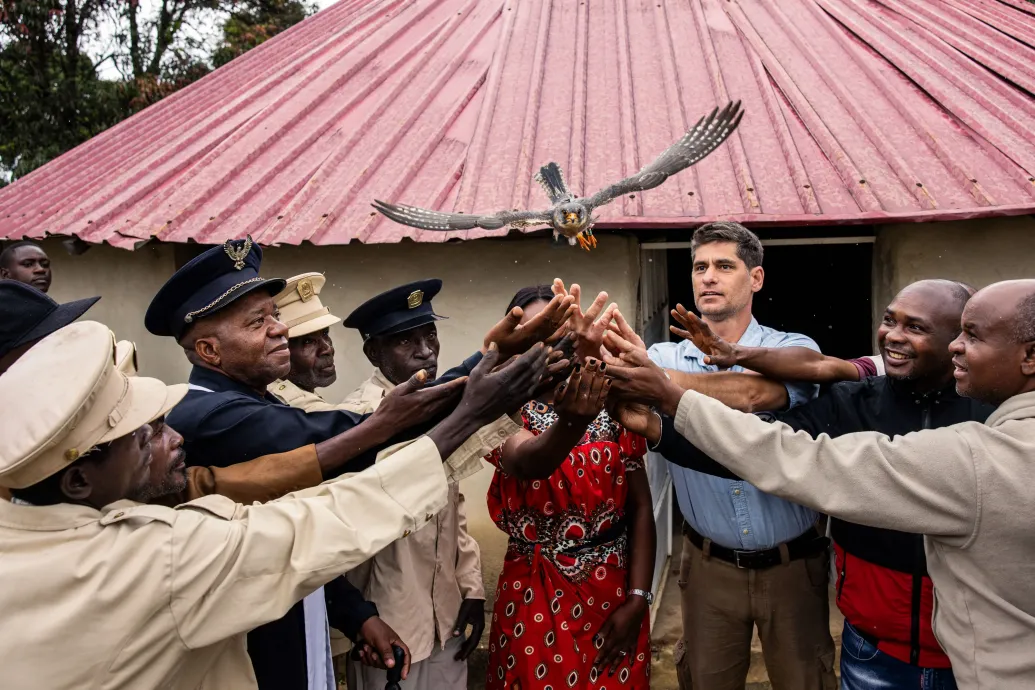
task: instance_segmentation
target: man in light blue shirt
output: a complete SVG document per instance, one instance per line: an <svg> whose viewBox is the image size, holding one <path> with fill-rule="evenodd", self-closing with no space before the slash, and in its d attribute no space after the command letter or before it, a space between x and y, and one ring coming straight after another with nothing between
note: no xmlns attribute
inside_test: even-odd
<svg viewBox="0 0 1035 690"><path fill-rule="evenodd" d="M680 584L683 590L684 655L680 661L682 674L690 676L694 687L721 690L744 687L750 660L750 642L757 624L769 676L775 690L823 690L836 687L833 666L834 647L829 631L827 543L816 527L820 516L813 511L762 492L746 482L712 477L668 463L679 506L685 520ZM762 246L756 235L735 222L716 222L698 228L692 239L692 280L696 306L711 330L728 342L761 347L803 346L819 351L814 341L803 335L776 331L758 324L751 312L753 295L763 287ZM726 372L704 362L705 355L690 341L655 344L647 354L682 384L746 411L785 409L810 400L818 393L815 385L777 382L758 376ZM745 387L745 376L758 381Z"/></svg>

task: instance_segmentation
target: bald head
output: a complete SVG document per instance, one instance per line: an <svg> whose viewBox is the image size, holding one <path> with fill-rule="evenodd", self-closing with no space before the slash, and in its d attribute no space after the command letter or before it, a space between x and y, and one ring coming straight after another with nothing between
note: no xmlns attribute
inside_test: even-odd
<svg viewBox="0 0 1035 690"><path fill-rule="evenodd" d="M920 392L943 389L951 384L952 369L949 345L959 333L961 315L971 293L967 286L952 280L934 279L915 282L902 289L886 309L877 334L878 345L888 377L901 381L906 381Z"/></svg>
<svg viewBox="0 0 1035 690"><path fill-rule="evenodd" d="M952 345L953 360L958 391L962 394L996 404L1016 395L1035 390L1035 280L1015 280L996 283L977 292L971 299L964 311L962 320L963 332Z"/></svg>

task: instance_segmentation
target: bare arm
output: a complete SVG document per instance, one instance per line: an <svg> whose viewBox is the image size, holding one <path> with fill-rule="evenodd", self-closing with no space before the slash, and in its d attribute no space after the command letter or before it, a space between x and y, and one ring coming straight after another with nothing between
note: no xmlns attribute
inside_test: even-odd
<svg viewBox="0 0 1035 690"><path fill-rule="evenodd" d="M644 469L627 472L628 490L626 508L629 524L630 554L630 562L628 588L650 591L653 582L657 539L652 500L648 479Z"/></svg>
<svg viewBox="0 0 1035 690"><path fill-rule="evenodd" d="M666 370L673 382L685 390L693 390L718 400L731 408L745 412L768 411L780 410L786 408L789 401L787 389L781 382L751 373L732 372L699 373L697 374Z"/></svg>
<svg viewBox="0 0 1035 690"><path fill-rule="evenodd" d="M549 477L566 458L574 446L579 443L587 428L603 407L611 383L597 370L600 364L597 360L589 359L584 371L576 370L559 391L555 408L560 419L541 434L534 435L526 429L511 437L504 446L500 458L500 466L506 474L522 479L541 479Z"/></svg>
<svg viewBox="0 0 1035 690"><path fill-rule="evenodd" d="M857 367L849 361L825 355L805 347L767 348L733 345L737 364L772 379L816 383L832 383L842 381L858 381L860 377Z"/></svg>
<svg viewBox="0 0 1035 690"><path fill-rule="evenodd" d="M727 368L738 365L775 380L814 383L830 383L848 380L859 381L859 371L851 362L823 355L819 352L801 346L778 348L748 347L725 341L713 332L707 323L680 305L670 313L685 328L669 327L673 333L692 341L705 355L705 363Z"/></svg>

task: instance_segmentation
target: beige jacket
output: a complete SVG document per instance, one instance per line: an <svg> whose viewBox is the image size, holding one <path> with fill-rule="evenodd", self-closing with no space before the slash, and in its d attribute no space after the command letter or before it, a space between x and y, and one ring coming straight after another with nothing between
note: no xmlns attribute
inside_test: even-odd
<svg viewBox="0 0 1035 690"><path fill-rule="evenodd" d="M1035 392L1017 396L1005 402L984 424L972 422L890 438L878 433L855 433L832 439L823 434L815 440L784 425L766 423L690 391L681 400L675 422L676 429L706 453L764 491L856 523L924 534L929 572L935 586L934 633L952 661L954 676L961 690L1029 690L1035 687L1035 493L1030 482L1035 465Z"/></svg>
<svg viewBox="0 0 1035 690"><path fill-rule="evenodd" d="M378 609L381 618L407 642L414 662L429 658L436 644L442 647L451 637L461 603L466 598L485 599L478 544L467 532L463 496L455 483L450 485L448 505L423 529L388 546L369 561L349 572L347 576ZM376 410L382 399L395 386L376 368L373 375L344 401L365 412ZM480 431L489 441L501 438L488 427Z"/></svg>
<svg viewBox="0 0 1035 690"><path fill-rule="evenodd" d="M246 649L246 631L284 616L293 604L395 540L425 525L449 500L448 483L481 468L473 463L444 467L433 442L424 438L404 445L369 470L269 502L245 507L221 496L210 496L173 508L120 501L100 510L68 504L39 508L0 501L0 603L5 634L0 635L0 687L9 690L92 690L153 688L235 690L257 687Z"/></svg>

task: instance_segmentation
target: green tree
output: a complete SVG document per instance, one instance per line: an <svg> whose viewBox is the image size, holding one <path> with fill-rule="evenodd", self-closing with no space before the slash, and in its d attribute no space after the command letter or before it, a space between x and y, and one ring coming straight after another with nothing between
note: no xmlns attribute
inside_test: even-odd
<svg viewBox="0 0 1035 690"><path fill-rule="evenodd" d="M315 6L298 0L245 0L234 7L229 18L223 23L223 39L212 55L213 65L218 68L314 13Z"/></svg>

